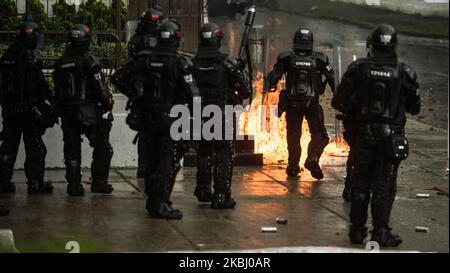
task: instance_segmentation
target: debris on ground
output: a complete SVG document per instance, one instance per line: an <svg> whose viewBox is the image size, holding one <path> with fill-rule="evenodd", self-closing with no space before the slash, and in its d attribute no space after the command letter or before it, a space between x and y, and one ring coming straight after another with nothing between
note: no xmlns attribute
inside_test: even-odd
<svg viewBox="0 0 450 273"><path fill-rule="evenodd" d="M415 229L416 232L428 233L429 232L429 228L428 227L416 226Z"/></svg>
<svg viewBox="0 0 450 273"><path fill-rule="evenodd" d="M286 219L280 218L276 218L276 223L281 224L287 224L288 220Z"/></svg>
<svg viewBox="0 0 450 273"><path fill-rule="evenodd" d="M416 198L422 199L426 199L430 198L430 194L422 193L418 193L417 195L416 193Z"/></svg>
<svg viewBox="0 0 450 273"><path fill-rule="evenodd" d="M262 227L261 230L263 232L268 233L270 233L268 232L273 233L277 232L277 227Z"/></svg>

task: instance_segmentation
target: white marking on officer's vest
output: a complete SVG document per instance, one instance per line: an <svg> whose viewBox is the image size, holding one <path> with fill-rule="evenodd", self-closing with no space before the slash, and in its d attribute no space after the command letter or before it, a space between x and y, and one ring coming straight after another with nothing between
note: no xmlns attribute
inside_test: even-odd
<svg viewBox="0 0 450 273"><path fill-rule="evenodd" d="M170 37L170 32L163 32L165 31L161 32L160 37L164 39L169 39Z"/></svg>
<svg viewBox="0 0 450 273"><path fill-rule="evenodd" d="M208 39L212 38L212 32L204 32L202 33L203 37L203 38Z"/></svg>
<svg viewBox="0 0 450 273"><path fill-rule="evenodd" d="M192 83L193 83L193 77L190 73L189 75L185 75L184 78L185 82L189 84Z"/></svg>
<svg viewBox="0 0 450 273"><path fill-rule="evenodd" d="M301 32L303 34L309 34L310 33L309 30L302 29Z"/></svg>
<svg viewBox="0 0 450 273"><path fill-rule="evenodd" d="M390 35L380 35L380 41L385 44L387 44L391 42L392 38L392 36Z"/></svg>
<svg viewBox="0 0 450 273"><path fill-rule="evenodd" d="M388 78L392 77L392 73L387 71L379 71L371 70L370 72L371 76L384 77Z"/></svg>
<svg viewBox="0 0 450 273"><path fill-rule="evenodd" d="M4 64L9 65L13 65L14 63L14 61L12 60L4 60Z"/></svg>
<svg viewBox="0 0 450 273"><path fill-rule="evenodd" d="M164 65L164 63L150 63L150 66L153 67L163 67Z"/></svg>
<svg viewBox="0 0 450 273"><path fill-rule="evenodd" d="M75 63L71 62L73 63L69 63L61 65L61 68L65 69L68 68L75 67Z"/></svg>
<svg viewBox="0 0 450 273"><path fill-rule="evenodd" d="M304 66L311 67L312 65L312 63L311 62L297 61L296 64L298 66Z"/></svg>
<svg viewBox="0 0 450 273"><path fill-rule="evenodd" d="M215 67L200 67L199 70L202 71L210 71L215 69Z"/></svg>

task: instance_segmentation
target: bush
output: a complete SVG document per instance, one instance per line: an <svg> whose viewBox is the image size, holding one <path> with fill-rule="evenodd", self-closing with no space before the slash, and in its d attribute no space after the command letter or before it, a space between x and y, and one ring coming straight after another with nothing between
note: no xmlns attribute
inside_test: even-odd
<svg viewBox="0 0 450 273"><path fill-rule="evenodd" d="M16 27L19 21L17 17L17 12L16 5L14 0L0 0L0 29L3 30L14 30Z"/></svg>

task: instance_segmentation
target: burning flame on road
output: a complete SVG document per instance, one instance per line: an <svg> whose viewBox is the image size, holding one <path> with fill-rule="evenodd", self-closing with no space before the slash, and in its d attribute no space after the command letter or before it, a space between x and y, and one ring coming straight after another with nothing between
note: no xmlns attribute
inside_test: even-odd
<svg viewBox="0 0 450 273"><path fill-rule="evenodd" d="M254 98L249 108L249 111L244 113L240 117L240 133L243 135L249 135L254 136L255 144L255 152L264 154L264 164L279 164L288 162L288 153L286 135L286 120L284 113L280 119L276 116L275 108L278 104L280 90L284 89L285 79L281 79L276 92L266 94L264 105L267 107L262 107L262 102L263 78L259 74L253 86L255 94ZM338 157L346 156L348 151L347 145L337 145L334 141L326 147L322 161L326 158L339 156ZM302 166L307 156L307 147L311 139L311 137L307 123L304 119L302 127L301 147L302 147L301 164Z"/></svg>

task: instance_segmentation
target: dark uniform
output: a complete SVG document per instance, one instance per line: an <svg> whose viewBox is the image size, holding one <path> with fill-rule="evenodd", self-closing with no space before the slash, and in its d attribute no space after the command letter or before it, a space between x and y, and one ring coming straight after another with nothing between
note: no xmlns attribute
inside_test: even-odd
<svg viewBox="0 0 450 273"><path fill-rule="evenodd" d="M184 153L183 142L174 140L170 133L170 127L177 117L170 116L171 107L191 101L193 95L198 95L198 91L190 71L192 63L186 58L177 53L181 37L181 28L175 21L165 21L158 29L158 45L154 50L139 53L136 59L118 71L113 77L113 84L132 101L137 108L130 108L132 115L127 118L127 122L138 130L142 130L145 147L145 191L148 196L146 207L151 217L155 218L176 219L181 219L183 215L180 211L171 207L170 197L180 165L180 161Z"/></svg>
<svg viewBox="0 0 450 273"><path fill-rule="evenodd" d="M289 152L288 166L286 171L289 176L297 176L300 171L299 163L301 154L301 149L300 142L303 119L307 119L311 136L311 141L308 146L308 156L305 163L305 167L310 170L313 177L317 179L323 179L323 174L319 165L319 161L324 149L329 142L329 138L324 123L324 117L323 110L319 102L319 96L323 94L328 83L334 92L334 71L326 55L322 53L313 51L313 33L309 30L300 28L296 31L294 39L294 52L284 52L279 55L278 60L269 76L269 91L275 91L278 83L283 74L287 74L286 81L286 90L281 91L278 111L280 117L283 112L286 112L288 150ZM327 81L322 81L324 76Z"/></svg>
<svg viewBox="0 0 450 273"><path fill-rule="evenodd" d="M354 145L355 161L354 165L350 219L351 223L350 238L353 243L362 243L367 235L366 223L368 215L368 208L370 200L374 230L370 241L376 241L382 246L398 246L402 241L399 236L391 233L389 225L389 219L396 192L396 182L398 169L401 161L407 157L409 150L404 128L406 121L406 112L416 115L420 112L420 99L416 74L412 68L405 64L397 61L396 47L397 43L397 36L393 27L386 25L381 25L368 37L369 51L369 57L357 60L349 66L333 99L332 105L344 114L355 117L357 131Z"/></svg>
<svg viewBox="0 0 450 273"><path fill-rule="evenodd" d="M0 192L15 192L15 185L11 181L13 174L13 169L16 159L22 135L24 140L26 156L25 167L29 194L36 193L51 193L54 189L50 183L44 183L45 159L47 151L42 136L48 128L54 125L56 118L51 116L53 96L50 90L41 70L42 66L42 60L35 50L41 35L37 24L28 20L19 25L17 40L6 52L0 60L0 101L2 109L3 125L3 130L1 134L2 144L0 148Z"/></svg>
<svg viewBox="0 0 450 273"><path fill-rule="evenodd" d="M5 216L9 215L10 211L11 210L7 207L2 205L0 205L0 218L1 216Z"/></svg>
<svg viewBox="0 0 450 273"><path fill-rule="evenodd" d="M92 37L91 29L84 25L79 24L74 26L70 32L70 42L64 55L56 62L53 76L55 84L55 94L60 112L64 141L64 154L66 169L66 178L68 182L67 193L72 196L84 195L84 191L81 181L81 142L83 133L88 139L90 144L93 148L91 171L92 178L91 193L111 193L113 189L108 180L111 159L113 155L113 149L109 141L109 136L112 125L112 94L108 89L101 71L99 60L88 52Z"/></svg>
<svg viewBox="0 0 450 273"><path fill-rule="evenodd" d="M144 12L141 17L138 25L136 29L136 33L131 37L128 43L128 60L130 61L136 59L138 54L143 51L152 50L156 45L157 41L157 37L156 32L159 25L166 19L159 4L154 6L154 7ZM138 133L137 145L138 147L138 163L137 178L144 178L144 156L145 151L144 142L142 137L140 137L142 133ZM131 101L128 106L131 108Z"/></svg>
<svg viewBox="0 0 450 273"><path fill-rule="evenodd" d="M235 120L225 120L225 105L233 105L242 104L242 100L250 97L250 89L240 69L236 60L219 51L221 45L222 33L220 27L212 23L204 25L200 31L200 40L199 53L193 58L194 66L194 71L193 73L200 91L203 106L211 105L215 105L219 107L224 115L223 120L225 126L233 126L233 133L235 129L234 126ZM195 194L200 202L211 202L211 207L215 209L221 209L234 208L236 203L231 197L231 185L234 154L234 143L233 139L223 139L219 140L204 140L200 141L197 153L198 168L197 177L197 185ZM211 191L211 180L214 179L214 195Z"/></svg>

